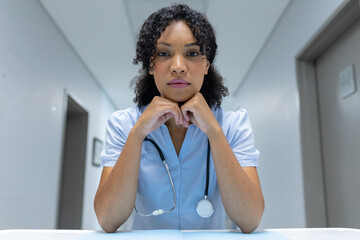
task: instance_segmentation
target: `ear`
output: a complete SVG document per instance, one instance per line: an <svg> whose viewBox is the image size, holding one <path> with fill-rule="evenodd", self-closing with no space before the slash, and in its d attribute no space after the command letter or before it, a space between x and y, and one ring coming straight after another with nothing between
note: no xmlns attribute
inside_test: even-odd
<svg viewBox="0 0 360 240"><path fill-rule="evenodd" d="M150 62L148 71L150 75L153 75L154 73L154 63L152 62Z"/></svg>
<svg viewBox="0 0 360 240"><path fill-rule="evenodd" d="M210 66L210 62L207 60L206 61L206 65L204 75L207 75L208 74L208 70Z"/></svg>

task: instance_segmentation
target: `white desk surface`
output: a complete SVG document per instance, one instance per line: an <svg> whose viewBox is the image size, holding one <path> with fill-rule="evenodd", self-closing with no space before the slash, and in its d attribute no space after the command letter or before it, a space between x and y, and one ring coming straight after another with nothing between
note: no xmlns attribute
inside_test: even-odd
<svg viewBox="0 0 360 240"><path fill-rule="evenodd" d="M266 229L265 231L275 232L281 235L290 240L360 240L360 229L346 228L290 228L288 229ZM88 230L22 230L0 230L0 240L68 240L74 240L86 234L92 233L96 233L96 231ZM224 237L229 231L210 231L215 233L224 232ZM151 237L151 231L149 231L147 236ZM171 238L171 236L167 236L167 240ZM202 232L200 231L194 231L197 232Z"/></svg>

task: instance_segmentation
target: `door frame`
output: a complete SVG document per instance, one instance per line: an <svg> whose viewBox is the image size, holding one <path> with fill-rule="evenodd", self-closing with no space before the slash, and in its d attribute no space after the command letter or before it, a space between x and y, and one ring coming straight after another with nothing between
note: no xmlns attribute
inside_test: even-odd
<svg viewBox="0 0 360 240"><path fill-rule="evenodd" d="M348 0L343 2L340 6L314 35L296 57L297 84L298 88L300 104L300 126L303 179L305 203L306 223L306 227L328 227L328 222L324 172L323 174L324 164L322 154L321 132L320 125L318 94L318 90L315 67L315 62L317 58L341 36L356 22L360 19L360 0Z"/></svg>

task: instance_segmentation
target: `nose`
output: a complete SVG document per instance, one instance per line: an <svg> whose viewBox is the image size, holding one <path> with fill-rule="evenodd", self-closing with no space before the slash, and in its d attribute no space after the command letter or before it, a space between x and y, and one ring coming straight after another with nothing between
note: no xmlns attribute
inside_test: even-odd
<svg viewBox="0 0 360 240"><path fill-rule="evenodd" d="M174 59L171 66L171 72L179 74L179 73L183 73L186 72L186 67L185 62L182 56L181 55L177 55L173 57L175 58Z"/></svg>

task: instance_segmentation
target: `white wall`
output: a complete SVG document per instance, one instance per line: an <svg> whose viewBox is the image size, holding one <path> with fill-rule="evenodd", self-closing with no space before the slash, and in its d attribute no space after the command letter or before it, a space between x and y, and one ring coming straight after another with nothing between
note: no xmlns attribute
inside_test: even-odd
<svg viewBox="0 0 360 240"><path fill-rule="evenodd" d="M83 228L92 229L98 227L93 208L93 200L100 176L101 168L91 166L93 136L104 140L105 134L105 122L115 108L57 28L37 1L33 0L0 0L0 7L0 182L0 229L15 228L56 228L57 205L61 160L64 99L64 88L77 98L89 114L83 217Z"/></svg>
<svg viewBox="0 0 360 240"><path fill-rule="evenodd" d="M293 0L291 3L246 77L244 82L235 98L236 103L247 109L251 118L254 131L256 144L260 151L260 165L258 170L266 202L266 208L260 228L297 227L306 227L301 157L299 110L299 100L296 80L295 57L320 27L343 1L339 0Z"/></svg>

